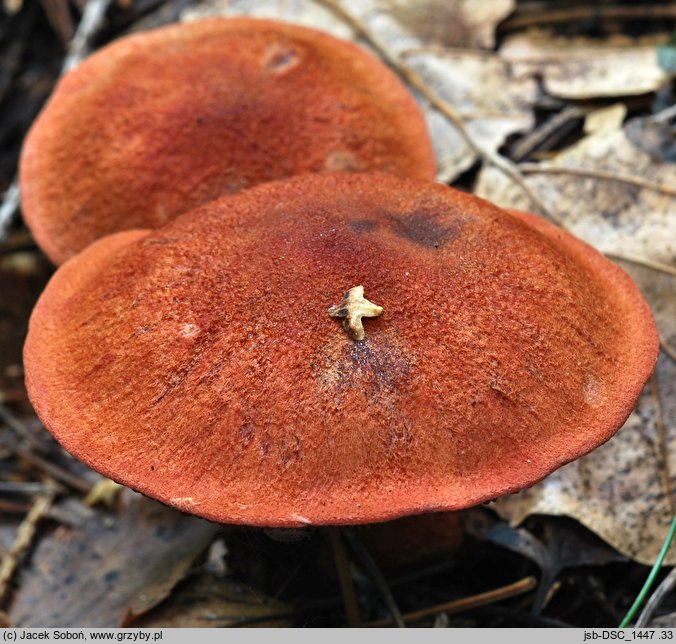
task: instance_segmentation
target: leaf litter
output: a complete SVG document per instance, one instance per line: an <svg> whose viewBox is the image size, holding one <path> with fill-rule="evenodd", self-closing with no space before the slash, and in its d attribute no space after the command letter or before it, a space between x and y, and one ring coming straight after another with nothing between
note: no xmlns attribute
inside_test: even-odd
<svg viewBox="0 0 676 644"><path fill-rule="evenodd" d="M89 627L118 627L135 616L142 615L167 597L222 528L217 525L198 518L185 515L126 489L120 497L121 506L116 514L91 513L90 517L75 526L62 525L40 541L27 566L23 569L9 613L12 624L21 627L54 627L75 625Z"/></svg>
<svg viewBox="0 0 676 644"><path fill-rule="evenodd" d="M290 626L289 608L281 602L263 596L259 593L229 579L203 572L188 579L177 587L169 598L152 610L135 619L130 619L123 625L138 628L201 628L220 628L232 626L258 625L268 627L277 627Z"/></svg>

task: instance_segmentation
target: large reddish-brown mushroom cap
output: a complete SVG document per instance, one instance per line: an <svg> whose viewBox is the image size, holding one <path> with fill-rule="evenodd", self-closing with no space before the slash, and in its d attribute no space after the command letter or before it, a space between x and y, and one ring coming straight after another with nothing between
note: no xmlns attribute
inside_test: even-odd
<svg viewBox="0 0 676 644"><path fill-rule="evenodd" d="M33 313L24 354L29 394L43 422L70 452L106 475L176 507L219 521L277 526L372 522L425 511L463 508L523 488L609 439L629 415L656 361L658 342L650 311L629 276L586 244L530 215L514 216L478 198L439 185L381 175L311 175L268 184L213 202L159 230L127 232L101 240L57 270ZM366 338L355 342L328 310L359 284L367 298L384 309L381 316L362 319Z"/></svg>
<svg viewBox="0 0 676 644"><path fill-rule="evenodd" d="M435 162L423 115L407 89L382 63L356 45L310 29L270 21L243 18L204 21L165 28L121 39L91 57L63 79L26 139L20 169L24 213L37 241L54 262L60 263L103 235L127 229L159 227L177 215L212 199L264 182L306 172L379 170L422 179L434 179Z"/></svg>

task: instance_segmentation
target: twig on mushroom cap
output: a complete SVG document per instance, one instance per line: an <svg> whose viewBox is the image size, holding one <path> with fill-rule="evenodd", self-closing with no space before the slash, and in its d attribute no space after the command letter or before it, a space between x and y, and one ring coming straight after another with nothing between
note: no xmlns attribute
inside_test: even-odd
<svg viewBox="0 0 676 644"><path fill-rule="evenodd" d="M360 285L350 289L345 293L342 302L338 305L334 305L328 310L328 314L333 317L338 317L343 319L343 325L345 330L352 339L359 341L364 340L365 334L362 322L362 317L379 317L383 312L383 307L374 304L364 297L364 287Z"/></svg>

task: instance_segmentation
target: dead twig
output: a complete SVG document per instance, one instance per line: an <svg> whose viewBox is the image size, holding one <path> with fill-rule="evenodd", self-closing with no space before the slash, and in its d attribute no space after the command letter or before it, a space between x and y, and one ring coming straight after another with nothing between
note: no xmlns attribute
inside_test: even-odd
<svg viewBox="0 0 676 644"><path fill-rule="evenodd" d="M370 45L388 65L400 75L404 81L417 91L454 126L473 152L487 163L494 166L518 185L529 198L541 214L558 225L560 220L527 183L516 165L506 158L493 151L486 149L474 140L463 119L453 106L439 96L435 91L430 88L420 75L405 64L376 38L371 33L360 21L347 11L335 0L314 0L329 9L369 43Z"/></svg>
<svg viewBox="0 0 676 644"><path fill-rule="evenodd" d="M332 526L326 529L333 552L340 584L347 617L349 627L359 627L362 623L357 600L348 558L339 528Z"/></svg>
<svg viewBox="0 0 676 644"><path fill-rule="evenodd" d="M668 123L671 119L676 118L676 105L673 105L645 118L647 120L656 123Z"/></svg>
<svg viewBox="0 0 676 644"><path fill-rule="evenodd" d="M554 10L550 8L519 12L505 20L500 27L501 31L512 31L519 30L536 25L552 24L583 20L644 20L670 18L676 18L676 7L667 5L642 3L638 6L600 6L595 3L588 6L570 7Z"/></svg>
<svg viewBox="0 0 676 644"><path fill-rule="evenodd" d="M572 105L568 105L560 112L556 113L538 127L529 133L523 138L512 148L510 156L516 161L520 161L539 148L547 141L550 147L568 133L570 127L574 127L576 121L583 117L590 110ZM517 166L523 172L524 163Z"/></svg>
<svg viewBox="0 0 676 644"><path fill-rule="evenodd" d="M0 605L5 599L9 585L24 553L30 546L35 535L38 523L49 511L54 499L55 492L51 490L37 496L28 514L17 530L15 539L7 555L0 564Z"/></svg>
<svg viewBox="0 0 676 644"><path fill-rule="evenodd" d="M648 626L653 615L664 599L673 589L676 584L676 568L673 568L664 580L660 584L648 600L643 610L638 618L634 628L642 628Z"/></svg>
<svg viewBox="0 0 676 644"><path fill-rule="evenodd" d="M0 420L20 437L24 439L34 447L38 449L43 448L40 442L24 423L11 412L9 408L0 402Z"/></svg>
<svg viewBox="0 0 676 644"><path fill-rule="evenodd" d="M61 75L66 73L84 59L89 52L90 43L95 35L100 29L112 0L88 0L84 8L80 22L76 31L69 44L68 51L61 69ZM0 204L0 242L4 239L15 215L18 211L20 206L20 195L18 179L15 178L5 193Z"/></svg>
<svg viewBox="0 0 676 644"><path fill-rule="evenodd" d="M367 550L361 542L351 530L345 529L344 533L350 547L371 579L379 590L388 609L395 625L400 628L405 628L406 624L385 578Z"/></svg>
<svg viewBox="0 0 676 644"><path fill-rule="evenodd" d="M652 260L632 255L612 251L604 253L607 257L628 262L670 275L676 276L676 267Z"/></svg>
<svg viewBox="0 0 676 644"><path fill-rule="evenodd" d="M0 240L4 239L12 223L14 217L20 206L20 197L18 181L15 178L4 194L0 207Z"/></svg>
<svg viewBox="0 0 676 644"><path fill-rule="evenodd" d="M534 163L522 163L517 166L524 174L561 174L584 177L623 183L654 191L670 196L676 197L676 188L636 176L617 172L586 168L561 167Z"/></svg>
<svg viewBox="0 0 676 644"><path fill-rule="evenodd" d="M42 0L42 5L49 21L55 31L64 45L72 39L74 32L74 27L70 12L70 8L68 4L67 0Z"/></svg>
<svg viewBox="0 0 676 644"><path fill-rule="evenodd" d="M92 484L27 449L25 449L16 443L7 436L4 441L4 447L14 454L40 470L47 475L71 488L84 493L89 493L93 486Z"/></svg>
<svg viewBox="0 0 676 644"><path fill-rule="evenodd" d="M442 613L455 614L523 594L532 590L538 585L535 577L529 576L514 583L486 592L460 599L451 601L408 613L403 614L404 621L408 623L413 622ZM365 626L374 627L391 626L392 618L386 618L365 624Z"/></svg>
<svg viewBox="0 0 676 644"><path fill-rule="evenodd" d="M655 419L660 455L663 463L662 468L666 497L669 504L670 512L672 516L676 514L676 508L674 504L673 491L671 485L671 477L668 456L668 451L666 429L663 416L663 410L659 393L659 389L656 375L653 373L649 381L649 386L654 403L655 415Z"/></svg>
<svg viewBox="0 0 676 644"><path fill-rule="evenodd" d="M63 63L61 73L62 75L69 71L83 60L89 54L91 41L102 26L107 11L113 0L87 0L77 29L69 44L68 53Z"/></svg>
<svg viewBox="0 0 676 644"><path fill-rule="evenodd" d="M0 513L9 514L26 514L30 510L30 506L26 502L22 503L4 500L0 498ZM0 559L3 555L4 548L0 548Z"/></svg>
<svg viewBox="0 0 676 644"><path fill-rule="evenodd" d="M53 491L53 485L32 481L0 481L0 494L23 495L33 496L48 491Z"/></svg>
<svg viewBox="0 0 676 644"><path fill-rule="evenodd" d="M660 334L659 340L662 350L676 363L676 349L672 348Z"/></svg>

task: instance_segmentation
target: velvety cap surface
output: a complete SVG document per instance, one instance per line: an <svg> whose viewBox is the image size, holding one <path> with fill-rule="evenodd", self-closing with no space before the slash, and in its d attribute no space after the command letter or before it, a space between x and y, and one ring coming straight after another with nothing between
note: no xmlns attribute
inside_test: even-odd
<svg viewBox="0 0 676 644"><path fill-rule="evenodd" d="M158 227L179 214L215 198L263 182L308 172L379 170L431 181L435 175L435 158L422 113L406 88L380 61L356 45L314 30L271 21L242 18L211 20L172 26L124 38L102 49L62 79L26 139L19 168L25 217L39 245L58 264L101 236L126 229Z"/></svg>
<svg viewBox="0 0 676 644"><path fill-rule="evenodd" d="M35 308L24 353L28 390L40 418L70 452L104 474L164 502L217 521L277 526L371 522L419 512L467 507L525 487L609 439L629 415L656 361L659 344L650 311L629 276L590 247L532 215L510 214L482 200L440 185L380 175L326 174L272 183L213 202L153 232L127 232L100 240L58 270ZM365 340L356 343L327 311L352 287L363 284L365 297L385 309L380 317L364 318Z"/></svg>

